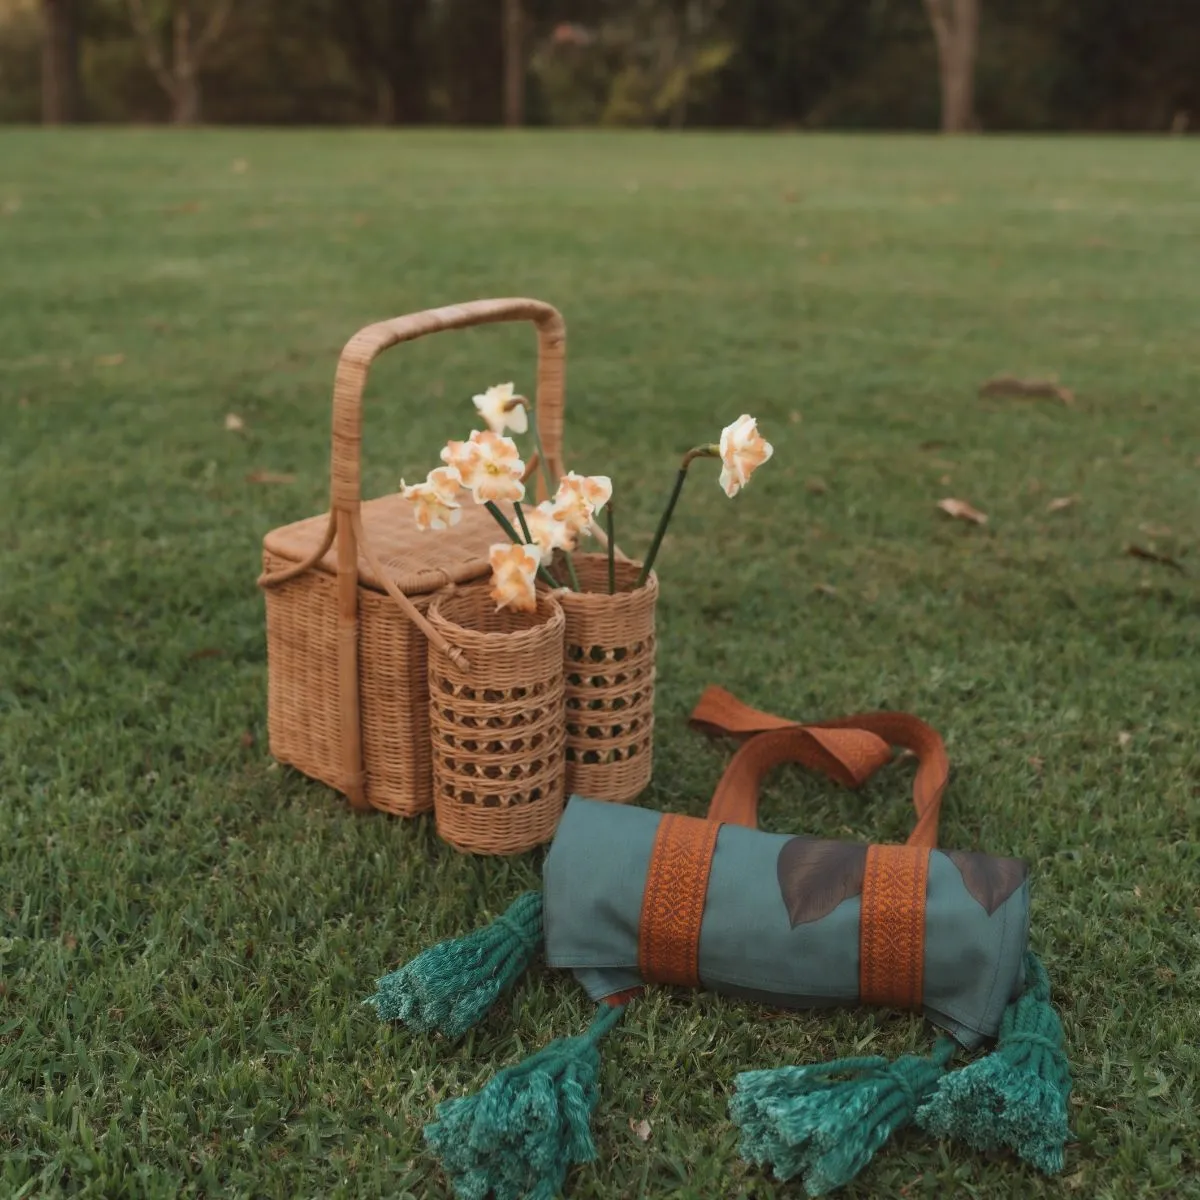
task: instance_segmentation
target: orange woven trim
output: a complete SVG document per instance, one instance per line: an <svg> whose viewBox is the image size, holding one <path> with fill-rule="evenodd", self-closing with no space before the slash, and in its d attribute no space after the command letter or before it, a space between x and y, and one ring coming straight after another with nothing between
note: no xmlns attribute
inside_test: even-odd
<svg viewBox="0 0 1200 1200"><path fill-rule="evenodd" d="M710 870L720 825L717 821L666 813L659 823L647 875L639 928L639 972L646 982L696 987L700 984L698 968L700 933Z"/></svg>
<svg viewBox="0 0 1200 1200"><path fill-rule="evenodd" d="M919 1011L922 1005L926 894L930 848L910 845L870 845L867 852L863 889L860 928L860 1001L865 1004Z"/></svg>

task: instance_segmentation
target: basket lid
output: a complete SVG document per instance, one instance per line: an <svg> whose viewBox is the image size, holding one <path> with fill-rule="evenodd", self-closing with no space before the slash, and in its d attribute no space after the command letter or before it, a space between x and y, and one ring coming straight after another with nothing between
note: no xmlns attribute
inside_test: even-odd
<svg viewBox="0 0 1200 1200"><path fill-rule="evenodd" d="M429 532L419 530L414 524L412 507L398 493L363 502L361 509L364 532L374 553L396 587L407 596L435 591L449 582L462 583L484 576L489 570L488 547L507 538L486 509L473 505L464 505L460 522L449 530ZM320 545L328 523L328 512L271 530L264 538L264 548L272 555L297 563L307 557ZM384 589L360 549L358 560L359 583L383 593ZM335 576L337 568L336 540L314 568ZM501 506L510 520L515 519L510 506Z"/></svg>

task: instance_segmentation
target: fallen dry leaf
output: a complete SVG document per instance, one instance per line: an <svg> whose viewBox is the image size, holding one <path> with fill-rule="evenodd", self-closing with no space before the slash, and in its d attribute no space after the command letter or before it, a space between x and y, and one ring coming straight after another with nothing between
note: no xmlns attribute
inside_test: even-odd
<svg viewBox="0 0 1200 1200"><path fill-rule="evenodd" d="M631 1117L629 1120L629 1126L631 1130L640 1141L645 1142L649 1140L652 1131L652 1127L649 1121L645 1119L635 1122Z"/></svg>
<svg viewBox="0 0 1200 1200"><path fill-rule="evenodd" d="M1047 512L1054 512L1062 511L1073 506L1077 501L1077 497L1073 495L1052 499L1047 506Z"/></svg>
<svg viewBox="0 0 1200 1200"><path fill-rule="evenodd" d="M785 203L795 203L798 198L797 192L793 189L788 189L783 192L782 197Z"/></svg>
<svg viewBox="0 0 1200 1200"><path fill-rule="evenodd" d="M1122 748L1126 748L1131 742L1133 737L1132 733L1125 731L1120 731L1117 736L1118 745Z"/></svg>
<svg viewBox="0 0 1200 1200"><path fill-rule="evenodd" d="M835 597L839 594L836 587L828 583L820 582L814 585L814 591L821 594Z"/></svg>
<svg viewBox="0 0 1200 1200"><path fill-rule="evenodd" d="M814 495L823 495L827 493L829 489L827 482L823 479L819 477L813 477L805 481L805 487L807 492Z"/></svg>
<svg viewBox="0 0 1200 1200"><path fill-rule="evenodd" d="M1135 544L1129 544L1126 548L1125 553L1130 556L1167 566L1182 573L1186 573L1184 568L1178 561L1171 557L1153 552Z"/></svg>
<svg viewBox="0 0 1200 1200"><path fill-rule="evenodd" d="M794 424L797 424L801 423L803 419L802 414L797 411L793 411L789 413L789 421Z"/></svg>
<svg viewBox="0 0 1200 1200"><path fill-rule="evenodd" d="M1040 775L1044 769L1045 761L1043 757L1039 756L1031 756L1026 760L1033 770Z"/></svg>
<svg viewBox="0 0 1200 1200"><path fill-rule="evenodd" d="M73 933L67 932L63 938L63 942L67 950L74 951L78 946L78 940Z"/></svg>
<svg viewBox="0 0 1200 1200"><path fill-rule="evenodd" d="M245 476L246 482L260 484L288 484L295 481L296 475L289 473L282 473L263 470L257 470Z"/></svg>
<svg viewBox="0 0 1200 1200"><path fill-rule="evenodd" d="M252 731L246 730L241 736L241 745L245 748L251 748L255 743L255 736Z"/></svg>
<svg viewBox="0 0 1200 1200"><path fill-rule="evenodd" d="M241 417L234 413L230 413L226 415L224 422L224 428L228 431L233 431L235 432L244 430L244 422Z"/></svg>
<svg viewBox="0 0 1200 1200"><path fill-rule="evenodd" d="M982 525L987 524L988 516L975 508L967 502L957 498L944 498L938 502L937 507L952 517Z"/></svg>
<svg viewBox="0 0 1200 1200"><path fill-rule="evenodd" d="M98 356L95 360L95 365L105 367L116 366L122 364L125 360L125 356L122 352L113 354Z"/></svg>
<svg viewBox="0 0 1200 1200"><path fill-rule="evenodd" d="M1159 525L1151 523L1143 523L1139 525L1139 529L1150 538L1158 538L1171 536L1171 529L1163 525Z"/></svg>
<svg viewBox="0 0 1200 1200"><path fill-rule="evenodd" d="M236 158L231 164L231 169L233 173L241 174L247 171L249 166L248 161L244 158Z"/></svg>
<svg viewBox="0 0 1200 1200"><path fill-rule="evenodd" d="M1032 379L1023 379L1010 375L1000 375L986 381L979 387L979 396L991 396L989 395L1056 399L1065 405L1070 406L1074 404L1074 394L1070 389L1058 384L1054 380Z"/></svg>

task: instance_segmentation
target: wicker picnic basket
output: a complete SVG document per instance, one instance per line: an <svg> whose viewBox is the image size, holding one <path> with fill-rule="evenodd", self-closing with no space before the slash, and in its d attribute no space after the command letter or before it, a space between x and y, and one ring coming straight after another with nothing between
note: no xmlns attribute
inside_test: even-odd
<svg viewBox="0 0 1200 1200"><path fill-rule="evenodd" d="M655 665L655 614L659 586L653 570L642 587L634 588L642 564L625 559L615 561L616 592L609 595L607 555L584 554L573 557L582 590L556 593L565 616L566 785L568 793L595 800L626 802L638 796L648 785L652 772Z"/></svg>
<svg viewBox="0 0 1200 1200"><path fill-rule="evenodd" d="M434 593L450 584L462 584L488 574L488 547L502 538L492 518L482 507L464 506L461 522L447 531L424 533L415 528L411 508L398 494L362 501L360 467L363 394L372 360L391 346L437 332L497 322L527 320L536 326L538 345L536 408L539 430L552 477L562 475L565 331L562 316L553 306L531 299L505 297L434 309L370 325L349 339L337 365L333 402L330 512L269 531L264 540L262 585L266 609L269 744L272 756L343 793L353 806L411 816L433 807L427 668L428 643L432 643L469 677L470 654L446 642L425 615Z"/></svg>
<svg viewBox="0 0 1200 1200"><path fill-rule="evenodd" d="M486 580L435 596L427 614L442 643L463 650L471 666L466 670L435 642L428 655L434 799L437 830L442 839L461 851L499 855L519 853L551 839L564 806L564 615L553 593L539 588L535 613L496 608Z"/></svg>

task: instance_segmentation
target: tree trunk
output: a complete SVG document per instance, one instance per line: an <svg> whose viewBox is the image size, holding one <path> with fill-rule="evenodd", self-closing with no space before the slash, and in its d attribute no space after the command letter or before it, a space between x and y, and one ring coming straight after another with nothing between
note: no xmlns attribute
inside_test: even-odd
<svg viewBox="0 0 1200 1200"><path fill-rule="evenodd" d="M521 0L504 0L504 121L506 126L517 127L524 123L524 88L526 68L523 45L523 17Z"/></svg>
<svg viewBox="0 0 1200 1200"><path fill-rule="evenodd" d="M52 125L77 122L81 116L77 16L77 0L43 0L42 100L43 122Z"/></svg>
<svg viewBox="0 0 1200 1200"><path fill-rule="evenodd" d="M175 78L175 87L171 97L172 103L172 121L175 125L186 126L198 125L201 121L202 111L202 95L199 77L193 70L184 72L178 71Z"/></svg>
<svg viewBox="0 0 1200 1200"><path fill-rule="evenodd" d="M980 0L925 0L936 41L939 65L941 98L941 128L944 133L963 133L975 128L974 103L974 76L977 53Z"/></svg>
<svg viewBox="0 0 1200 1200"><path fill-rule="evenodd" d="M194 52L190 0L176 0L173 16L173 49L172 68L174 86L171 94L173 123L177 125L195 125L201 121L201 97L198 73Z"/></svg>

